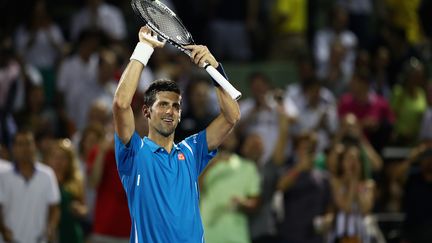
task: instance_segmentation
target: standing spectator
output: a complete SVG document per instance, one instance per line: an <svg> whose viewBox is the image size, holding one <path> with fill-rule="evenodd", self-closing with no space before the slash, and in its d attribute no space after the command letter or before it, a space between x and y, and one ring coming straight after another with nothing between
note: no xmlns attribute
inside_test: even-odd
<svg viewBox="0 0 432 243"><path fill-rule="evenodd" d="M315 78L310 78L310 79L302 81L300 85L296 84L289 85L287 89L288 100L292 101L299 111L295 123L292 124L291 133L295 136L305 133L314 132L317 136L317 151L315 152L321 153L330 146L331 138L338 128L338 121L336 100L330 91L322 86L320 82Z"/></svg>
<svg viewBox="0 0 432 243"><path fill-rule="evenodd" d="M45 165L35 161L36 147L33 135L31 132L24 130L19 130L15 136L13 146L14 167L7 170L0 175L0 204L2 211L0 221L0 225L3 226L2 233L6 242L16 242L37 243L44 240L53 241L59 220L60 211L59 210L60 197L58 184L54 174L51 168Z"/></svg>
<svg viewBox="0 0 432 243"><path fill-rule="evenodd" d="M394 116L387 101L381 96L370 90L370 79L368 70L357 70L353 76L351 83L350 91L341 97L338 106L338 112L340 119L350 113L354 114L358 121L364 133L378 153L389 140L390 134L394 120Z"/></svg>
<svg viewBox="0 0 432 243"><path fill-rule="evenodd" d="M203 223L205 230L205 238L208 243L232 242L239 243L251 243L247 214L252 212L258 207L259 193L259 177L255 162L245 159L233 152L237 145L237 139L235 133L231 133L221 146L220 154L205 171L201 179L202 183L202 195L201 204ZM260 138L255 135L250 135L245 139L244 146L249 146L251 140Z"/></svg>
<svg viewBox="0 0 432 243"><path fill-rule="evenodd" d="M104 130L105 137L103 137L97 145L93 147L87 159L87 167L88 183L96 192L93 220L92 243L104 243L108 242L125 243L129 242L129 238L131 227L131 220L129 214L128 203L125 192L122 185L117 171L112 131L108 131L106 127Z"/></svg>
<svg viewBox="0 0 432 243"><path fill-rule="evenodd" d="M208 30L210 43L210 48L218 58L223 60L242 61L248 61L252 57L251 42L249 32L254 26L256 23L258 15L258 0L243 0L239 1L221 0L211 0L209 4L210 11L209 16L210 17Z"/></svg>
<svg viewBox="0 0 432 243"><path fill-rule="evenodd" d="M314 168L313 160L315 156L316 136L314 133L306 133L296 137L294 147L294 153L290 158L292 166L281 175L276 188L284 194L284 218L279 227L279 232L282 242L287 243L295 242L304 243L320 243L324 242L324 235L319 232L320 229L314 227L314 220L319 217L323 217L330 209L331 201L329 177L325 172Z"/></svg>
<svg viewBox="0 0 432 243"><path fill-rule="evenodd" d="M275 108L271 106L268 98L271 93L271 85L269 79L263 73L257 72L250 75L248 79L251 92L251 97L243 100L240 103L240 109L242 116L239 125L239 131L241 136L246 136L249 134L256 134L260 136L262 141L266 141L264 144L264 149L262 157L259 162L259 167L269 161L272 155L274 146L276 142L278 134L278 114Z"/></svg>
<svg viewBox="0 0 432 243"><path fill-rule="evenodd" d="M358 42L357 38L354 33L347 29L349 18L345 10L339 6L335 6L329 14L328 19L331 23L329 27L319 30L316 34L314 44L314 54L317 65L317 74L319 79L337 82L329 85L333 87L338 87L339 91L344 88L349 81L354 70L354 64L356 57L356 49Z"/></svg>
<svg viewBox="0 0 432 243"><path fill-rule="evenodd" d="M29 6L32 12L28 18L27 22L20 26L16 32L15 36L16 48L17 52L21 55L24 61L36 67L41 73L43 77L43 84L44 92L48 104L52 104L55 92L55 73L56 65L62 57L64 41L63 35L59 26L52 20L50 15L49 15L45 0L38 0L34 2L34 6Z"/></svg>
<svg viewBox="0 0 432 243"><path fill-rule="evenodd" d="M405 175L406 181L404 191L403 210L406 214L405 221L403 227L403 238L411 243L417 243L432 242L432 231L430 230L432 226L432 161L432 149L423 147L415 157L410 161L405 162Z"/></svg>
<svg viewBox="0 0 432 243"><path fill-rule="evenodd" d="M60 207L61 211L59 227L59 242L64 243L84 243L84 239L83 230L79 221L86 216L87 210L84 198L84 182L83 177L79 169L78 161L74 151L70 140L66 139L53 141L46 162L54 171L60 186L61 200Z"/></svg>
<svg viewBox="0 0 432 243"><path fill-rule="evenodd" d="M126 27L124 17L121 11L117 7L107 3L103 0L86 0L86 5L78 12L72 17L71 26L71 39L76 40L80 36L82 31L88 29L97 30L101 30L108 35L112 41L121 41L125 39L126 35Z"/></svg>
<svg viewBox="0 0 432 243"><path fill-rule="evenodd" d="M338 4L348 12L349 16L349 21L348 28L358 37L359 41L359 46L362 48L368 48L371 40L371 25L372 15L374 10L373 1L371 0L349 0L351 1L337 0Z"/></svg>
<svg viewBox="0 0 432 243"><path fill-rule="evenodd" d="M98 83L98 78L99 56L97 53L101 37L100 32L96 31L85 31L82 32L78 41L77 53L65 59L65 60L60 67L57 80L57 91L63 96L66 113L69 119L74 123L75 127L79 130L83 129L85 125L86 117L90 105L97 96L102 88Z"/></svg>
<svg viewBox="0 0 432 243"><path fill-rule="evenodd" d="M388 69L390 62L390 52L388 48L384 46L379 46L374 54L371 69L372 89L379 95L383 96L385 99L390 100L391 92L390 86Z"/></svg>
<svg viewBox="0 0 432 243"><path fill-rule="evenodd" d="M272 25L274 29L272 34L273 40L271 45L270 56L271 59L280 60L293 59L306 50L307 41L306 43L307 22L308 0L277 0L273 2L272 16Z"/></svg>
<svg viewBox="0 0 432 243"><path fill-rule="evenodd" d="M401 74L402 76L401 84L396 84L393 88L391 99L391 106L396 118L394 126L394 135L393 139L396 144L408 146L413 145L417 142L422 117L427 107L427 101L423 86L425 75L424 65L417 59L413 58L406 62Z"/></svg>
<svg viewBox="0 0 432 243"><path fill-rule="evenodd" d="M185 112L183 112L181 117L182 121L179 125L176 130L176 141L181 141L191 134L194 134L206 128L211 121L215 118L217 114L212 112L213 103L211 103L210 94L213 90L210 88L212 88L206 79L199 78L190 82L187 87L185 94L186 97Z"/></svg>
<svg viewBox="0 0 432 243"><path fill-rule="evenodd" d="M427 102L427 109L424 114L422 120L419 136L420 141L425 140L431 140L432 142L432 125L431 127L432 121L432 84L429 84L426 90Z"/></svg>
<svg viewBox="0 0 432 243"><path fill-rule="evenodd" d="M370 236L366 230L365 218L372 210L374 203L374 193L375 185L373 180L367 178L360 157L360 150L357 146L347 145L343 150L339 157L337 168L337 174L334 175L331 182L334 205L334 218L333 229L329 236L329 242L346 242L367 243L371 240Z"/></svg>

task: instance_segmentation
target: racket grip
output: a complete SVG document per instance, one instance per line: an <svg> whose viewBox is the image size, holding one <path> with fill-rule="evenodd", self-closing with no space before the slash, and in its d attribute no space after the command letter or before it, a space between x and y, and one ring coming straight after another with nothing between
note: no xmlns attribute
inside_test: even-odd
<svg viewBox="0 0 432 243"><path fill-rule="evenodd" d="M233 100L239 100L242 94L240 92L225 79L222 74L219 73L213 66L209 65L208 64L205 68L205 69L212 78L226 91L227 91Z"/></svg>

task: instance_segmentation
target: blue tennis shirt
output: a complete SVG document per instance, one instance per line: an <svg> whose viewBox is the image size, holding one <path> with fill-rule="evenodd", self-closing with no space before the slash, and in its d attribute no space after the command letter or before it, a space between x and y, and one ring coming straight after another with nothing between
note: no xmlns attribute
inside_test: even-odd
<svg viewBox="0 0 432 243"><path fill-rule="evenodd" d="M198 177L208 163L216 155L216 150L208 151L205 130L186 138L180 143L174 145L170 153L155 143L147 137L142 138L135 132L132 136L128 145L123 144L119 137L115 133L115 147L117 166L120 178L127 195L128 203L132 224L130 242L135 243L204 243L204 233L199 208L199 198Z"/></svg>

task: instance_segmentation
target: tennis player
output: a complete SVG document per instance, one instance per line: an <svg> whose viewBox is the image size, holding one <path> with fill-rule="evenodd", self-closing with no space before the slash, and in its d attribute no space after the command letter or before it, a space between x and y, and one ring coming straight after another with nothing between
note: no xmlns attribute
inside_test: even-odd
<svg viewBox="0 0 432 243"><path fill-rule="evenodd" d="M215 156L217 148L227 136L240 118L240 113L238 105L221 87L216 88L221 113L210 124L206 129L187 138L178 144L174 144L174 132L180 120L181 114L181 92L175 82L166 80L158 80L152 83L145 93L143 115L148 119L149 129L148 137L141 138L135 130L133 112L130 105L138 84L141 73L146 65L154 49L164 46L147 27L142 27L139 32L139 41L122 76L115 94L113 106L115 125L115 145L117 165L120 177L127 195L132 224L130 242L149 243L204 243L204 233L199 210L199 198L198 177L210 160ZM206 62L221 71L221 67L205 46L192 45L185 47L192 52L192 59L194 63L201 66Z"/></svg>

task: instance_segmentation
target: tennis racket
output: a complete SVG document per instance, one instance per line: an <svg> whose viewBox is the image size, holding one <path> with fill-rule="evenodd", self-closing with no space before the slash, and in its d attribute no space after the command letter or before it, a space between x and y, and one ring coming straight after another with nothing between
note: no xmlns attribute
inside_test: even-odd
<svg viewBox="0 0 432 243"><path fill-rule="evenodd" d="M194 45L195 43L189 31L185 27L181 21L171 9L170 9L164 4L157 0L132 0L131 4L135 14L151 29L160 37L189 56L191 56L191 52L182 47L188 45ZM226 80L224 76L219 73L216 69L206 62L204 68L208 73L234 100L238 100L241 96L240 92Z"/></svg>

